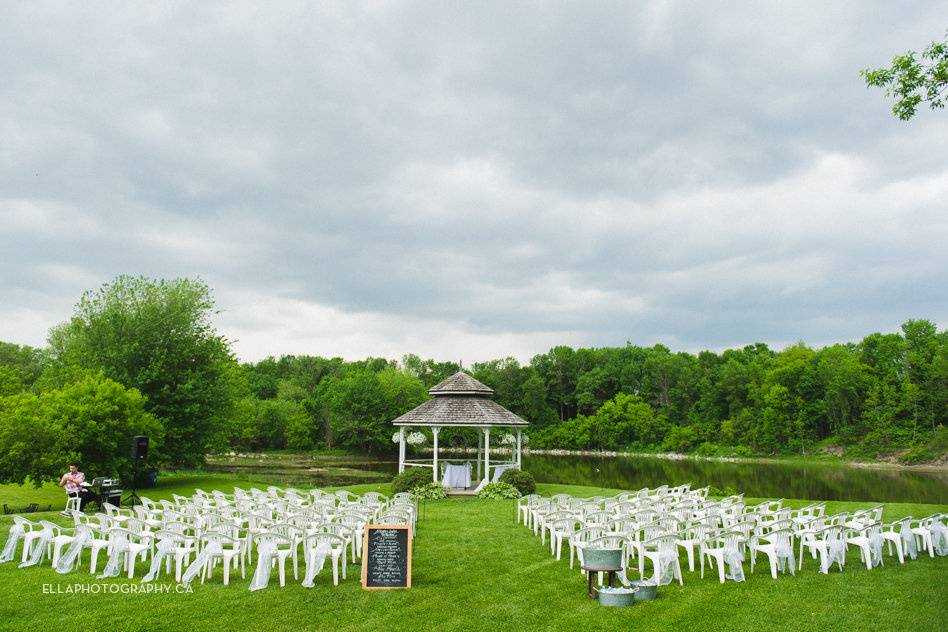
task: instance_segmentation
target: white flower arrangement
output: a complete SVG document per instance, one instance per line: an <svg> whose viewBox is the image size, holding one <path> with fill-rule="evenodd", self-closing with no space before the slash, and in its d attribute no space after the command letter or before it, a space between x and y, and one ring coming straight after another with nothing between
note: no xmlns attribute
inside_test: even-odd
<svg viewBox="0 0 948 632"><path fill-rule="evenodd" d="M406 441L409 445L421 445L426 442L426 438L424 434L416 431L417 432L412 432L407 436Z"/></svg>
<svg viewBox="0 0 948 632"><path fill-rule="evenodd" d="M400 443L400 432L395 432L392 436L391 441L396 444Z"/></svg>
<svg viewBox="0 0 948 632"><path fill-rule="evenodd" d="M501 443L505 445L514 445L516 442L516 437L508 432L501 437Z"/></svg>

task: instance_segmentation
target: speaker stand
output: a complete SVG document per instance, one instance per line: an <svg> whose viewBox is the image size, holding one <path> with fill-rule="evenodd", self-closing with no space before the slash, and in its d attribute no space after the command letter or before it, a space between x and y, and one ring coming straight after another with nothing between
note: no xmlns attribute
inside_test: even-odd
<svg viewBox="0 0 948 632"><path fill-rule="evenodd" d="M137 480L139 469L139 459L134 459L133 476L131 483L131 491L127 497L121 501L123 506L133 507L137 504L142 504L141 500L137 494Z"/></svg>

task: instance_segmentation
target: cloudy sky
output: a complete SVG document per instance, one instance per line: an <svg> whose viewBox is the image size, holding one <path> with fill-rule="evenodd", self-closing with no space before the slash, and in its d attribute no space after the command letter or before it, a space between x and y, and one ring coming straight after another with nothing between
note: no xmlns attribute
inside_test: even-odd
<svg viewBox="0 0 948 632"><path fill-rule="evenodd" d="M590 346L664 343L678 350L719 349L763 341L779 347L801 339L816 346L895 329L909 317L948 322L948 112L921 111L909 124L895 120L882 93L865 87L857 72L942 37L948 25L943 3L883 2L564 3L188 3L5 3L0 12L0 340L42 346L49 327L68 318L81 293L124 273L157 277L199 276L211 285L222 312L215 321L244 361L286 353L398 357L405 353L468 362L512 355L524 360L557 344Z"/></svg>

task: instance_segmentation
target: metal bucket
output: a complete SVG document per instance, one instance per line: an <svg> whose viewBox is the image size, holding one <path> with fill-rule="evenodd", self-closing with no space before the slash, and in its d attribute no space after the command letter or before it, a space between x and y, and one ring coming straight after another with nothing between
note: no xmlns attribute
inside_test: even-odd
<svg viewBox="0 0 948 632"><path fill-rule="evenodd" d="M632 580L631 582L632 586L638 589L633 598L637 601L654 600L657 596L657 586L654 582L643 580Z"/></svg>
<svg viewBox="0 0 948 632"><path fill-rule="evenodd" d="M630 588L608 589L599 589L598 594L599 603L603 606L613 607L617 607L633 605L635 601L635 597L639 589L635 587Z"/></svg>
<svg viewBox="0 0 948 632"><path fill-rule="evenodd" d="M597 570L601 569L605 570L620 569L622 565L623 550L619 549L605 549L583 548L583 564L584 568Z"/></svg>

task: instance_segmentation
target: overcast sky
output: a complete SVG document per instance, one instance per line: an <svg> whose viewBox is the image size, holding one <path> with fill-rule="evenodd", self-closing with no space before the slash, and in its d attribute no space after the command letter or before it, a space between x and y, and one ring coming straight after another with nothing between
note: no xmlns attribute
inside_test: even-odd
<svg viewBox="0 0 948 632"><path fill-rule="evenodd" d="M201 277L213 288L221 313L215 321L243 361L290 353L356 358L408 354L468 362L512 355L524 360L557 344L588 346L664 343L678 350L720 349L762 341L780 347L802 339L812 345L859 339L872 331L894 331L910 317L948 323L948 112L923 110L908 124L895 119L881 90L867 90L857 72L942 37L948 25L943 3L883 2L413 3L114 3L3 3L0 26L0 340L43 346L49 327L68 318L79 296L120 274Z"/></svg>

